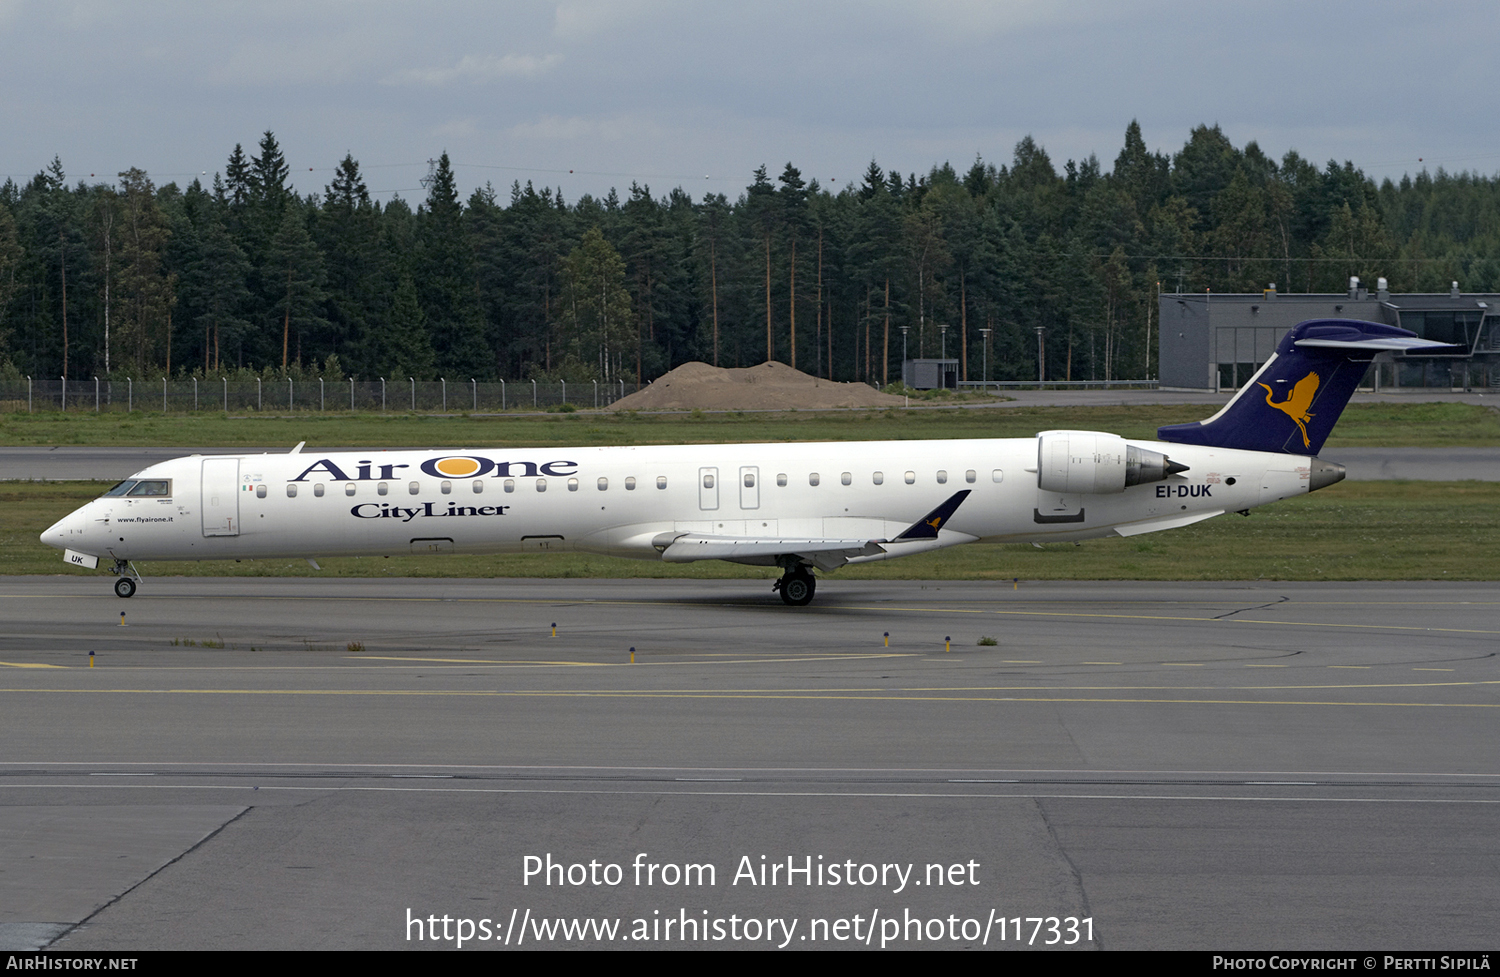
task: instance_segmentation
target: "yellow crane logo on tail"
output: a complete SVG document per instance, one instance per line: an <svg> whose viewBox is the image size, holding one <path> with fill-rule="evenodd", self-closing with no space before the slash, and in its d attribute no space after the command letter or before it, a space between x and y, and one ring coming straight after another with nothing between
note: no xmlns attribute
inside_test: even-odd
<svg viewBox="0 0 1500 977"><path fill-rule="evenodd" d="M1272 398L1274 392L1270 386L1263 383L1257 383L1267 391L1266 400L1268 405L1288 415L1299 426L1305 447L1310 447L1310 440L1305 424L1311 420L1313 416L1308 410L1320 385L1320 380L1316 372L1311 372L1296 383L1286 400L1280 403L1274 402Z"/></svg>

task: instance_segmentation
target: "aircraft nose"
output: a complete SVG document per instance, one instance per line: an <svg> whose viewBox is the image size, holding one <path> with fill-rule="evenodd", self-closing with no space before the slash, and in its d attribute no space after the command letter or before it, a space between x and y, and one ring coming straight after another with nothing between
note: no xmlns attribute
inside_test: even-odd
<svg viewBox="0 0 1500 977"><path fill-rule="evenodd" d="M40 541L46 545L60 549L75 547L82 543L83 535L87 520L82 508L59 520L41 534Z"/></svg>

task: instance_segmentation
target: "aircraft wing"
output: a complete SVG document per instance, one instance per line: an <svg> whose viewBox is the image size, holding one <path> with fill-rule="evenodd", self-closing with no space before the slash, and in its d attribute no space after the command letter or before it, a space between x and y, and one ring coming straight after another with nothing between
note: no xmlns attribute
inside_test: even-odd
<svg viewBox="0 0 1500 977"><path fill-rule="evenodd" d="M683 563L713 559L757 565L776 566L779 557L795 555L812 563L821 569L830 570L841 566L853 557L878 555L887 551L879 540L818 538L721 536L693 533L662 533L653 540L664 562Z"/></svg>
<svg viewBox="0 0 1500 977"><path fill-rule="evenodd" d="M783 557L796 556L825 571L833 570L855 559L878 557L890 552L888 547L915 552L939 541L940 529L969 495L970 490L961 490L892 539L724 536L686 532L668 532L657 535L652 542L665 562L683 563L712 559L755 565L776 566ZM966 541L974 537L961 537Z"/></svg>

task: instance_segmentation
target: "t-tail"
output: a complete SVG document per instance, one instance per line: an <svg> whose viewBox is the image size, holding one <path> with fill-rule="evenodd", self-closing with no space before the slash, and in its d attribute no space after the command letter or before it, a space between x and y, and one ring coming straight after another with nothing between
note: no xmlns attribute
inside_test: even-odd
<svg viewBox="0 0 1500 977"><path fill-rule="evenodd" d="M1204 421L1160 427L1159 440L1176 443L1316 456L1373 359L1380 353L1447 346L1420 339L1410 331L1379 323L1344 319L1321 319L1302 322L1287 333L1261 368L1218 413Z"/></svg>

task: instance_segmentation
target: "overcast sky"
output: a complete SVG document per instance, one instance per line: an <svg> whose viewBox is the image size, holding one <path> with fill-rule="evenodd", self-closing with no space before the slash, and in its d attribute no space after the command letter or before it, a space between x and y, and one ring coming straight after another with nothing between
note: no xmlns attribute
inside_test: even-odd
<svg viewBox="0 0 1500 977"><path fill-rule="evenodd" d="M977 156L1006 164L1018 139L1031 133L1058 164L1094 153L1108 169L1131 119L1139 119L1150 148L1175 153L1197 123L1219 124L1237 146L1253 139L1277 159L1290 148L1319 163L1348 159L1376 178L1431 168L1500 172L1496 38L1500 5L1493 2L1169 2L1165 0L961 0L725 3L718 0L598 0L411 3L375 0L259 0L255 2L0 0L0 178L28 179L59 155L70 180L107 180L128 166L142 167L159 183L219 172L236 142L252 152L265 129L276 132L299 192L321 192L346 151L359 160L371 191L417 199L427 159L448 151L464 194L489 181L504 193L514 179L561 187L568 201L639 181L660 197L673 187L738 196L763 162L776 177L788 160L826 185L856 181L873 157L886 169L924 172L946 159L962 170Z"/></svg>

